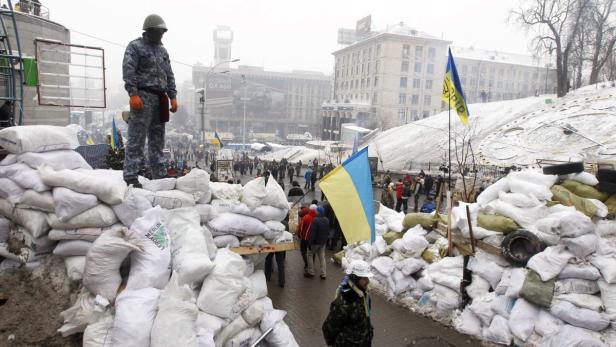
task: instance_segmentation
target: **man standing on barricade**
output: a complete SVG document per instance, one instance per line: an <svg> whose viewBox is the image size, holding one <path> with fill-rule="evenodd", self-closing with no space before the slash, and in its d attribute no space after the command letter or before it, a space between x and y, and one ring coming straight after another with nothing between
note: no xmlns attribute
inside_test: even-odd
<svg viewBox="0 0 616 347"><path fill-rule="evenodd" d="M128 183L140 188L138 177L139 165L144 155L145 138L148 138L148 156L153 178L158 179L166 176L163 154L165 138L165 123L169 121L169 111L176 112L178 108L176 97L177 91L173 72L171 68L169 56L161 41L163 35L167 30L166 24L160 16L152 14L145 19L143 27L144 32L142 37L130 42L126 49L123 62L123 79L125 83L125 87L130 97L130 113L128 121L128 135L124 165L124 180Z"/></svg>

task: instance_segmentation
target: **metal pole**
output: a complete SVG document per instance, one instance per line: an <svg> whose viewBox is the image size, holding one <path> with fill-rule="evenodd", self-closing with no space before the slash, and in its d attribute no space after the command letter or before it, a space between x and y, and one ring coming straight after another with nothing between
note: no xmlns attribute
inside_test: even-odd
<svg viewBox="0 0 616 347"><path fill-rule="evenodd" d="M247 87L245 79L244 81L244 89L243 108L243 132L242 130L243 138L243 142L242 151L245 151L246 139L246 111L247 91Z"/></svg>
<svg viewBox="0 0 616 347"><path fill-rule="evenodd" d="M203 98L202 102L201 117L202 125L201 123L202 141L203 150L205 153L206 149L206 142L205 123L205 119L206 97L206 82L207 74L205 79L204 77L203 86ZM206 166L205 162L207 162L204 157L204 167Z"/></svg>
<svg viewBox="0 0 616 347"><path fill-rule="evenodd" d="M451 90L449 93L448 114L448 125L449 129L448 134L448 187L451 192L451 172L452 168L451 161L451 104L450 106L451 100Z"/></svg>

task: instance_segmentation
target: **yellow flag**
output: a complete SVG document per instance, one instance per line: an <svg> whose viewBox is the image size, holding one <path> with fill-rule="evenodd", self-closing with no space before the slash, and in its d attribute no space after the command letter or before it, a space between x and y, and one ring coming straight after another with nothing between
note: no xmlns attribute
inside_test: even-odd
<svg viewBox="0 0 616 347"><path fill-rule="evenodd" d="M449 107L455 109L461 121L464 125L468 124L470 113L467 106L461 84L453 58L451 51L449 48L449 54L448 63L444 79L442 100L449 105Z"/></svg>

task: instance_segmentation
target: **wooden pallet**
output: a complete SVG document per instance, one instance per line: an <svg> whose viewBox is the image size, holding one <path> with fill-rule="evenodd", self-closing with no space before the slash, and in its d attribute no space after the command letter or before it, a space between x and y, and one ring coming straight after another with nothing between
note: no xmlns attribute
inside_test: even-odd
<svg viewBox="0 0 616 347"><path fill-rule="evenodd" d="M464 255L473 255L471 244L469 239L464 238L459 232L452 232L452 242L455 247ZM503 254L500 248L484 242L480 240L475 240L475 246L479 248L488 253L499 256ZM447 239L447 225L439 221L436 228L433 230L440 234Z"/></svg>
<svg viewBox="0 0 616 347"><path fill-rule="evenodd" d="M291 251L299 249L299 246L297 242L291 242L287 243L270 244L262 246L249 246L233 247L229 249L236 253L241 255L258 254L277 252L287 251Z"/></svg>

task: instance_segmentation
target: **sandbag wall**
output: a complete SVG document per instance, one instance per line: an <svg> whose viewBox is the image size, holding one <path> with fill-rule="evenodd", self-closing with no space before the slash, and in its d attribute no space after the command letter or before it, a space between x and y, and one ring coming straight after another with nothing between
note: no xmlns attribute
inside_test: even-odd
<svg viewBox="0 0 616 347"><path fill-rule="evenodd" d="M121 171L93 170L74 149L77 145L76 135L68 128L45 126L8 127L0 132L0 144L11 152L0 165L0 268L34 267L43 256L63 256L69 277L84 284L74 306L61 313L65 324L58 331L65 336L84 332L83 346L232 346L249 345L270 328L274 330L266 339L269 346L298 346L283 319L286 313L275 309L267 295L265 276L261 269L264 256L241 256L228 250L228 246L249 245L293 241L282 222L288 211L285 194L274 180L258 179L244 186L210 182L207 172L195 168L185 177L154 180L138 178L144 189L125 186Z"/></svg>
<svg viewBox="0 0 616 347"><path fill-rule="evenodd" d="M418 214L404 215L381 206L376 218L378 235L374 244L351 245L346 248L342 263L345 267L352 259L363 259L371 262L377 286L397 302L451 325L461 332L496 344L526 346L616 346L616 330L613 326L616 321L616 221L612 220L616 211L616 197L597 190L597 178L585 172L565 176L547 175L532 171L513 172L487 188L478 198L478 202L468 205L475 237L499 248L509 234L537 236L541 245L527 261L515 262L479 250L469 261L468 267L472 272L472 283L465 290L473 301L461 311L462 294L460 287L463 271L463 256L445 257L448 241L438 233L428 230L435 220L435 216ZM468 238L469 230L466 210L467 204L461 203L452 210L452 228Z"/></svg>

